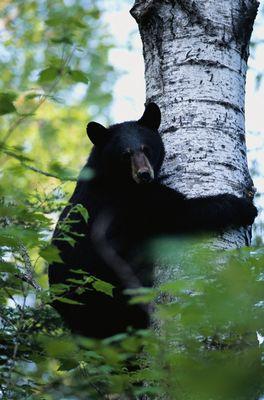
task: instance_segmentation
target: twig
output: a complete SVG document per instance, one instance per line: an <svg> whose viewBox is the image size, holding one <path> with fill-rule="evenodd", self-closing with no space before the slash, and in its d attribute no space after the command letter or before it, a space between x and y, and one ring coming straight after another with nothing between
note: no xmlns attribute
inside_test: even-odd
<svg viewBox="0 0 264 400"><path fill-rule="evenodd" d="M64 178L59 176L59 175L54 174L44 171L33 166L31 166L23 162L20 163L24 166L24 167L33 171L37 173L41 174L45 176L50 177L57 179L61 181L72 181L76 182L77 180L77 178L71 177Z"/></svg>
<svg viewBox="0 0 264 400"><path fill-rule="evenodd" d="M21 116L16 120L12 123L3 139L1 143L3 146L10 137L14 130L27 118L36 112L46 100L52 93L57 85L60 81L63 75L65 67L68 65L73 55L75 49L74 45L73 48L68 58L67 57L63 63L62 59L62 64L60 72L60 74L58 77L51 86L47 93L44 93L42 97L36 106L32 108L30 112L26 114ZM64 46L63 49L63 53L61 54L64 54Z"/></svg>
<svg viewBox="0 0 264 400"><path fill-rule="evenodd" d="M23 244L22 243L19 247L19 252L24 262L24 265L25 273L20 273L16 275L22 280L28 283L32 286L37 290L40 291L41 289L40 285L35 281L34 276L33 267L28 253L27 250Z"/></svg>

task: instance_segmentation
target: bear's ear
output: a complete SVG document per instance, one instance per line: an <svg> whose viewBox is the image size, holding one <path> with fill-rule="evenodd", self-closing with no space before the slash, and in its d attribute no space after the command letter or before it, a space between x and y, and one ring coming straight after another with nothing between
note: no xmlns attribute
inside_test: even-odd
<svg viewBox="0 0 264 400"><path fill-rule="evenodd" d="M102 125L96 122L91 122L89 123L88 124L86 130L89 138L94 145L100 145L104 144L107 138L107 129Z"/></svg>
<svg viewBox="0 0 264 400"><path fill-rule="evenodd" d="M147 104L143 115L139 120L138 123L142 125L151 129L158 130L159 127L161 122L161 113L158 105L157 104L152 102L152 103Z"/></svg>

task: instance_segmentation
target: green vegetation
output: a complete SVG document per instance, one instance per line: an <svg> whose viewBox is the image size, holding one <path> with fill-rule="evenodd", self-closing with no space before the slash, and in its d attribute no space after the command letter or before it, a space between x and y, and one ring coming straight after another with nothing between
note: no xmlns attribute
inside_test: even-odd
<svg viewBox="0 0 264 400"><path fill-rule="evenodd" d="M169 399L179 399L208 400L212 399L235 400L259 399L264 390L262 357L263 350L257 339L257 335L263 335L264 249L245 249L223 253L210 251L202 245L165 239L155 244L154 251L158 248L166 263L179 263L177 281L162 283L159 288L148 290L135 290L133 302L150 302L156 299L157 330L155 334L151 331L129 332L100 341L71 335L62 325L60 319L49 305L50 298L64 290L64 286L49 295L46 289L35 286L32 277L21 273L23 267L17 268L17 264L27 266L28 260L20 247L21 255L11 262L1 262L1 311L2 325L0 333L1 352L0 361L0 381L4 399L37 399L41 400L102 399L107 395L126 394L129 399L147 393L149 400L165 393ZM94 286L94 290L102 290L110 296L112 288L99 281L99 285ZM68 285L76 284L81 291L87 280L82 281L77 274Z"/></svg>
<svg viewBox="0 0 264 400"><path fill-rule="evenodd" d="M101 341L72 336L50 305L51 300L66 288L58 287L50 294L47 283L47 263L60 258L57 251L48 244L58 213L66 203L79 170L89 152L90 145L85 134L86 123L104 110L104 116L111 101L111 91L114 75L108 63L108 51L111 45L106 26L102 26L100 1L64 0L2 0L0 7L0 70L1 74L0 91L0 164L1 168L0 231L0 399L25 400L88 400L117 399L116 395L125 393L129 399L145 394L151 399L165 395L172 400L256 400L264 394L263 363L263 348L256 338L264 335L263 295L264 275L264 251L262 247L225 252L216 252L206 249L205 243L167 239L152 244L149 254L157 254L166 266L178 264L177 281L161 283L159 288L135 291L133 301L156 302L157 332L147 331L129 332ZM78 285L80 291L88 281L96 289L112 296L112 286L80 271L68 285ZM81 206L77 209L84 219L90 218Z"/></svg>

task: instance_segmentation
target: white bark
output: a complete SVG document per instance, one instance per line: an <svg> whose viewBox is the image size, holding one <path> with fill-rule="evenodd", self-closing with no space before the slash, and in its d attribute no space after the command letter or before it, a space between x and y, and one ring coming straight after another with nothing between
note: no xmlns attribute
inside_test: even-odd
<svg viewBox="0 0 264 400"><path fill-rule="evenodd" d="M258 6L257 0L137 0L131 11L138 23L143 43L145 64L146 92L147 101L154 101L160 106L162 114L161 133L165 142L166 154L162 176L164 183L191 197L195 197L228 192L241 196L247 196L254 191L253 183L248 170L245 139L244 106L245 84L249 41ZM226 248L239 247L250 244L250 232L243 229L229 231L214 241L214 247Z"/></svg>
<svg viewBox="0 0 264 400"><path fill-rule="evenodd" d="M254 194L253 183L248 170L245 139L244 102L249 41L258 6L257 0L136 0L131 12L138 23L143 43L145 64L146 92L147 101L154 101L160 106L162 114L161 132L165 144L166 156L161 176L165 184L191 197L196 197L229 192L238 196L249 196ZM244 246L250 244L250 230L242 229L231 230L212 240L212 246L225 249ZM155 284L177 278L179 265L157 265ZM171 301L166 295L156 301Z"/></svg>

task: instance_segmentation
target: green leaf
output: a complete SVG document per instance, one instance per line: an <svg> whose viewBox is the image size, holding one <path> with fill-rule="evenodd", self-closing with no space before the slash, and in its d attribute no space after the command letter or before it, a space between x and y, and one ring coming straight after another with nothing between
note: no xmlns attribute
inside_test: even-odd
<svg viewBox="0 0 264 400"><path fill-rule="evenodd" d="M71 16L67 18L67 23L71 25L72 26L77 27L83 29L87 28L86 27L86 24L81 21L81 18L76 17L72 16Z"/></svg>
<svg viewBox="0 0 264 400"><path fill-rule="evenodd" d="M81 82L87 84L89 80L88 79L87 75L84 72L80 70L69 70L68 73L73 81L76 82Z"/></svg>
<svg viewBox="0 0 264 400"><path fill-rule="evenodd" d="M79 175L78 179L84 181L88 181L92 179L95 175L95 173L93 169L85 167L85 168L82 169Z"/></svg>
<svg viewBox="0 0 264 400"><path fill-rule="evenodd" d="M128 334L126 333L119 333L121 334L117 334L113 336L107 338L103 340L103 343L107 345L117 342L121 341L127 338L128 336Z"/></svg>
<svg viewBox="0 0 264 400"><path fill-rule="evenodd" d="M85 222L87 223L87 222L89 218L89 214L86 208L81 204L76 204L78 205L74 206L74 212L75 210L81 214Z"/></svg>
<svg viewBox="0 0 264 400"><path fill-rule="evenodd" d="M113 297L113 292L114 286L111 284L107 282L97 279L96 280L96 281L92 283L93 288L97 291L102 292L107 295Z"/></svg>
<svg viewBox="0 0 264 400"><path fill-rule="evenodd" d="M13 102L16 96L13 92L7 93L2 92L1 94L0 92L0 115L9 114L7 113L12 113L16 112L16 109L14 105L13 106Z"/></svg>
<svg viewBox="0 0 264 400"><path fill-rule="evenodd" d="M70 269L70 273L71 272L78 274L84 275L88 275L90 274L86 271L81 269L76 269L76 270L74 269Z"/></svg>
<svg viewBox="0 0 264 400"><path fill-rule="evenodd" d="M59 302L75 305L83 305L83 303L77 301L64 297L55 297L54 300L61 301Z"/></svg>
<svg viewBox="0 0 264 400"><path fill-rule="evenodd" d="M71 338L65 337L55 338L57 337L51 337L42 335L38 337L38 342L41 343L47 354L52 357L65 358L72 359L74 355L75 355L77 351L77 347L73 340Z"/></svg>
<svg viewBox="0 0 264 400"><path fill-rule="evenodd" d="M86 28L86 24L82 23L79 17L68 16L68 17L62 14L57 14L57 15L47 19L45 22L46 24L47 25L51 27L65 26L69 27L77 27L82 29Z"/></svg>
<svg viewBox="0 0 264 400"><path fill-rule="evenodd" d="M18 96L19 95L15 92L13 91L9 91L7 92L0 92L0 96L4 96L6 98L11 101L14 101Z"/></svg>
<svg viewBox="0 0 264 400"><path fill-rule="evenodd" d="M43 96L43 94L41 93L30 93L26 95L25 98L27 100L31 100L36 98L39 97Z"/></svg>
<svg viewBox="0 0 264 400"><path fill-rule="evenodd" d="M69 278L68 277L67 282L73 283L77 285L84 285L85 283L86 282L82 279L79 279Z"/></svg>
<svg viewBox="0 0 264 400"><path fill-rule="evenodd" d="M14 273L18 270L17 269L14 264L13 264L9 262L2 261L1 263L0 261L0 272L5 272Z"/></svg>
<svg viewBox="0 0 264 400"><path fill-rule="evenodd" d="M127 289L123 292L126 294L133 296L130 300L129 303L131 304L148 303L154 300L157 294L156 289L143 287L142 288L132 289Z"/></svg>
<svg viewBox="0 0 264 400"><path fill-rule="evenodd" d="M31 159L20 152L18 152L15 150L9 150L9 148L4 148L3 146L2 150L5 154L18 160L22 162L27 161L32 161Z"/></svg>
<svg viewBox="0 0 264 400"><path fill-rule="evenodd" d="M35 246L38 242L39 238L38 231L33 227L29 227L25 228L24 226L18 225L10 225L8 226L3 227L5 228L0 228L0 244L4 246L12 246L16 247L20 242L20 244L22 243L27 246Z"/></svg>
<svg viewBox="0 0 264 400"><path fill-rule="evenodd" d="M67 36L61 36L63 37L55 38L51 39L52 44L53 43L60 44L62 43L72 45L73 43L73 41Z"/></svg>
<svg viewBox="0 0 264 400"><path fill-rule="evenodd" d="M60 361L60 365L58 369L58 371L68 371L77 368L79 364L79 362L71 358L62 358L58 361Z"/></svg>
<svg viewBox="0 0 264 400"><path fill-rule="evenodd" d="M49 166L49 172L56 176L58 179L65 180L72 180L76 181L77 179L75 171L71 170L71 169L64 166L60 163L56 161L52 161Z"/></svg>
<svg viewBox="0 0 264 400"><path fill-rule="evenodd" d="M61 71L57 68L53 67L49 67L41 71L39 75L38 82L41 84L53 81L55 79L59 76L60 72Z"/></svg>
<svg viewBox="0 0 264 400"><path fill-rule="evenodd" d="M39 252L39 255L43 258L49 263L56 262L62 263L61 257L60 256L59 251L55 246L51 245L49 245L49 246Z"/></svg>
<svg viewBox="0 0 264 400"><path fill-rule="evenodd" d="M48 19L45 21L46 25L54 27L55 26L61 25L65 22L64 21L59 14L58 16L54 17L52 17Z"/></svg>
<svg viewBox="0 0 264 400"><path fill-rule="evenodd" d="M64 293L69 290L70 286L65 284L59 283L61 284L52 284L49 289L50 294L56 295L60 295Z"/></svg>
<svg viewBox="0 0 264 400"><path fill-rule="evenodd" d="M196 280L180 280L180 279L176 281L170 281L160 285L159 290L168 294L175 295L179 294L182 292L190 290L195 291L202 290L202 286L204 281L202 279Z"/></svg>

